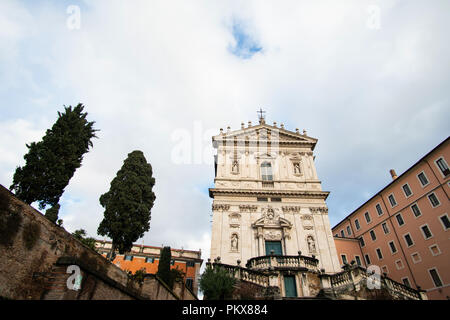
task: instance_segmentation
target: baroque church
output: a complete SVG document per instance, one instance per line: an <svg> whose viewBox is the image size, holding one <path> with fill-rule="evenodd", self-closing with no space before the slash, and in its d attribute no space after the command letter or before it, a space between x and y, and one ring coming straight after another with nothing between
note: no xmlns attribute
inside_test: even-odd
<svg viewBox="0 0 450 320"><path fill-rule="evenodd" d="M297 129L293 132L284 128L283 124L267 125L261 109L257 125L242 123L240 130L231 131L229 126L226 132L221 128L218 135L211 137L215 152L215 186L209 189L209 195L213 199L212 214L211 259L207 262L208 267L224 267L244 285L253 285L254 298L309 298L318 296L340 299L359 297L366 300L373 293L366 290L368 280L380 281L383 277L373 278L364 270L357 265L341 266L339 262L329 220L326 202L329 192L323 191L314 162L314 150L318 140ZM420 298L419 294L405 294L389 289L390 282L382 281L385 291L392 297L411 299Z"/></svg>

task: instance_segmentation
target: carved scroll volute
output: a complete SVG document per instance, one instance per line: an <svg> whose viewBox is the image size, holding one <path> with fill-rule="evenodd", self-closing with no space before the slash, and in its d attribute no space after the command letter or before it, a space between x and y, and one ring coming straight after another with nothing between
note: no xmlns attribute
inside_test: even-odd
<svg viewBox="0 0 450 320"><path fill-rule="evenodd" d="M257 230L257 237L260 238L264 236L263 229L262 227L258 227Z"/></svg>

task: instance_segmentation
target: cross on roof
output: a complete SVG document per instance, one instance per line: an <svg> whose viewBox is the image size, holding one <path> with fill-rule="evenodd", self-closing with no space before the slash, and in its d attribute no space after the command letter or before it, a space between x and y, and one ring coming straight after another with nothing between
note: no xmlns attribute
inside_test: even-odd
<svg viewBox="0 0 450 320"><path fill-rule="evenodd" d="M263 111L261 107L259 111L256 112L259 114L259 120L263 120L264 118L263 113L266 113L266 111Z"/></svg>

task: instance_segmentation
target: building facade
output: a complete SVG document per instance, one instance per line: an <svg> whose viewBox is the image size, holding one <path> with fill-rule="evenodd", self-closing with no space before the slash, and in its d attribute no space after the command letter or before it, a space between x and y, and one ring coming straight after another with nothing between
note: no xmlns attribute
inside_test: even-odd
<svg viewBox="0 0 450 320"><path fill-rule="evenodd" d="M429 299L450 299L450 234L449 209L450 173L448 165L450 158L450 144L448 138L399 176L391 169L393 181L339 223L332 229L339 258L340 264L354 262L362 266L376 265L391 278L413 288L425 289Z"/></svg>
<svg viewBox="0 0 450 320"><path fill-rule="evenodd" d="M280 127L266 124L262 116L258 125L252 126L250 122L246 128L243 123L240 130L223 132L211 139L216 150L215 187L210 189L210 195L213 199L212 210L213 214L212 225L211 258L221 257L222 263L235 264L237 260L245 262L252 258L267 255L272 251L277 255L298 255L299 250L304 255L316 257L319 261L319 267L330 273L340 271L340 265L336 252L328 216L328 209L325 201L329 193L322 190L316 171L313 151L318 139L307 136L305 130L301 135L298 129L294 132L285 129L282 123Z"/></svg>
<svg viewBox="0 0 450 320"><path fill-rule="evenodd" d="M162 247L151 246L134 244L130 252L123 254L117 254L112 262L123 270L131 271L134 274L137 270L145 269L145 272L149 274L156 274L158 269L160 254ZM178 269L184 273L185 277L185 284L194 294L198 295L198 285L200 273L200 269L203 261L201 258L201 251L196 251L171 248L171 269ZM96 240L96 248L99 253L106 257L111 252L111 241Z"/></svg>

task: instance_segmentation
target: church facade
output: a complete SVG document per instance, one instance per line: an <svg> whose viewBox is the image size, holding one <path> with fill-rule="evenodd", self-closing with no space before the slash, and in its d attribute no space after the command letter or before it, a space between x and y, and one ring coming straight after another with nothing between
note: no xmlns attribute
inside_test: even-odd
<svg viewBox="0 0 450 320"><path fill-rule="evenodd" d="M215 187L208 190L213 200L212 209L213 213L212 226L211 258L220 257L223 263L236 264L237 260L245 262L254 257L269 255L272 251L276 255L306 255L319 259L319 267L330 273L334 273L341 270L329 221L327 205L325 201L329 193L322 190L314 162L314 149L318 140L307 135L305 130L301 134L298 129L294 132L285 129L283 125L268 125L261 116L258 125L252 126L250 122L246 128L243 123L240 130L223 132L212 138L214 147L217 151L215 171Z"/></svg>

